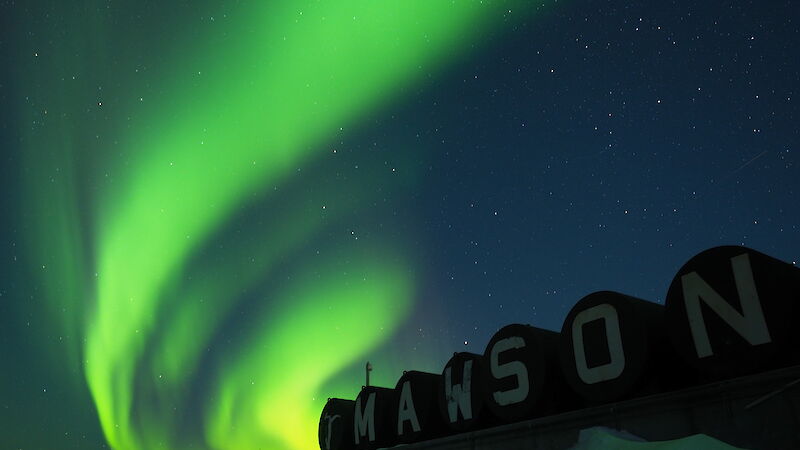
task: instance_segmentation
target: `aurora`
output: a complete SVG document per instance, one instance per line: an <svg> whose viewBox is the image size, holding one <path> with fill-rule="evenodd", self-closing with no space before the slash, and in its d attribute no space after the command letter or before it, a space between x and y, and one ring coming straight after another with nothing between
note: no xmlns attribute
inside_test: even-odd
<svg viewBox="0 0 800 450"><path fill-rule="evenodd" d="M177 33L157 57L130 54L141 61L126 68L143 76L112 88L87 89L84 80L97 76L82 69L102 70L104 57L124 50L122 37L103 27L108 20L56 5L50 7L74 29L89 27L97 32L86 42L80 32L67 34L54 54L35 53L32 83L48 84L47 107L29 107L27 114L39 115L52 132L29 134L24 144L30 170L25 176L33 249L50 263L42 265L46 299L62 335L68 336L68 359L75 383L85 382L107 442L115 449L183 447L305 449L313 447L321 390L332 376L390 337L414 305L413 257L398 243L376 236L360 240L324 238L341 222L354 215L381 214L363 210L375 185L397 193L413 188L413 171L396 181L368 175L349 183L330 183L314 169L341 131L439 69L495 23L502 5L456 4L420 1L400 4L352 1L344 3L264 4L256 2L205 11L207 26L200 32ZM88 125L70 119L93 96L90 107L104 127L102 141L85 144ZM326 250L327 256L297 262L310 243ZM80 69L65 56L72 51L83 55L89 65ZM293 267L286 282L275 280L287 264ZM234 318L244 310L249 314L244 326ZM59 175L50 186L40 182L54 172ZM55 73L66 75L57 82L47 79ZM134 93L146 85L151 95ZM74 65L76 75L65 74Z"/></svg>

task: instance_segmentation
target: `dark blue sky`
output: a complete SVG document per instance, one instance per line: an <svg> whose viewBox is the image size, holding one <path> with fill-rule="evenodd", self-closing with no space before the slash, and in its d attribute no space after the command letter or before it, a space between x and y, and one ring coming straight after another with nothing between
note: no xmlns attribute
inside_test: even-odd
<svg viewBox="0 0 800 450"><path fill-rule="evenodd" d="M798 86L800 66L793 54L798 43L797 12L787 3L691 3L561 2L542 15L492 37L476 56L460 63L381 119L366 140L415 140L437 150L425 164L425 188L418 193L413 213L424 217L424 247L431 264L424 274L434 301L448 305L452 343L474 339L480 351L490 336L502 324L520 321L558 330L567 311L581 297L595 290L616 290L661 303L674 273L686 260L703 249L724 244L746 245L789 262L798 261L798 126Z"/></svg>

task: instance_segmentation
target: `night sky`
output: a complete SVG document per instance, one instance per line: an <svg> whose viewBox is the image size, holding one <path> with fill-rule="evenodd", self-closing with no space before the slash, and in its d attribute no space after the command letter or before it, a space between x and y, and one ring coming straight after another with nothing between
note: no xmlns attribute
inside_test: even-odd
<svg viewBox="0 0 800 450"><path fill-rule="evenodd" d="M457 1L226 2L214 0L170 2L62 1L2 1L0 24L0 447L31 449L314 449L318 417L327 397L354 398L363 383L363 364L373 362L372 382L392 388L404 369L439 372L454 350L482 353L492 334L503 325L520 322L557 331L571 306L594 290L613 290L661 303L677 269L695 253L720 244L744 245L791 263L800 262L800 61L800 10L793 2Z"/></svg>

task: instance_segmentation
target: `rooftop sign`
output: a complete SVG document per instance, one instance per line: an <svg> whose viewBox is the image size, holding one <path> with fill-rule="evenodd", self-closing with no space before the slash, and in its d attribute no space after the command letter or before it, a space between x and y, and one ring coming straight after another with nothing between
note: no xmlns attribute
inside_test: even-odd
<svg viewBox="0 0 800 450"><path fill-rule="evenodd" d="M507 325L494 334L483 354L457 353L446 363L440 375L413 371L403 373L394 389L365 386L355 400L329 399L322 412L319 425L319 441L321 450L374 449L404 443L411 443L447 435L692 386L800 363L800 337L791 318L800 317L800 268L745 247L727 246L709 249L693 257L677 272L668 290L664 305L609 291L595 292L579 300L566 317L560 333L520 324Z"/></svg>

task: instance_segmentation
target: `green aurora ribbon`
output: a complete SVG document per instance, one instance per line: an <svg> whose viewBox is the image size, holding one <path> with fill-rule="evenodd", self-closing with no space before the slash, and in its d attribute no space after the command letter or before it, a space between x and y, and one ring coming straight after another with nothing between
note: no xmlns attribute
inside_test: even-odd
<svg viewBox="0 0 800 450"><path fill-rule="evenodd" d="M316 447L316 424L325 396L351 395L356 382L336 384L331 378L388 339L412 310L414 295L414 257L398 242L377 235L358 244L338 239L318 258L301 259L310 242L321 242L349 217L382 214L369 209L377 199L376 184L397 196L414 189L414 173L393 179L375 173L337 185L320 176L319 161L332 156L328 142L472 46L511 9L507 2L393 1L355 0L334 2L243 2L199 30L177 29L179 36L148 64L131 62L129 69L148 72L129 84L109 85L103 66L135 55L124 35L112 40L111 19L100 15L101 5L50 4L65 23L54 55L37 54L23 79L37 95L24 105L26 125L22 141L26 227L52 320L66 342L56 361L67 366L65 373L88 386L106 439L116 449L207 447L225 449L307 449ZM244 309L249 312L242 330L232 326ZM135 90L145 86L152 95L140 99ZM105 79L105 92L94 87Z"/></svg>

